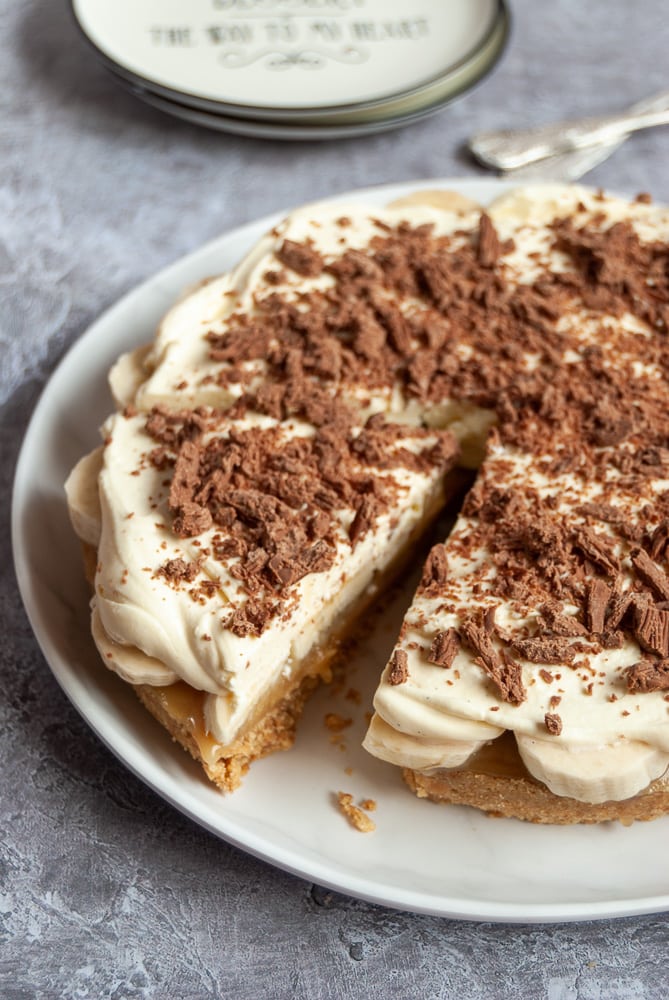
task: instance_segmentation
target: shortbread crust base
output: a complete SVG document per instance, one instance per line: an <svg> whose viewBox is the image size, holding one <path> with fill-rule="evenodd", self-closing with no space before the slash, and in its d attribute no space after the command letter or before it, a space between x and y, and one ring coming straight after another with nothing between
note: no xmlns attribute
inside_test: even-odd
<svg viewBox="0 0 669 1000"><path fill-rule="evenodd" d="M494 817L514 818L538 824L590 824L614 820L629 825L636 820L647 821L669 814L669 772L650 783L648 787L630 799L591 804L555 794L529 774L518 753L512 733L507 733L487 747L478 761L476 755L465 767L425 774L408 768L403 770L403 776L410 789L420 798L428 798L434 802L470 806Z"/></svg>
<svg viewBox="0 0 669 1000"><path fill-rule="evenodd" d="M165 694L168 689L142 685L134 685L134 690L144 706L169 733L174 741L180 744L201 765L209 779L226 793L238 788L251 763L277 751L290 749L294 742L297 724L308 698L322 680L327 682L331 676L328 668L324 665L322 674L314 674L304 677L294 690L280 701L253 727L244 735L228 746L219 748L204 731L202 720L202 694L182 683L171 688L187 688L195 706L199 701L199 711L184 718L175 712Z"/></svg>

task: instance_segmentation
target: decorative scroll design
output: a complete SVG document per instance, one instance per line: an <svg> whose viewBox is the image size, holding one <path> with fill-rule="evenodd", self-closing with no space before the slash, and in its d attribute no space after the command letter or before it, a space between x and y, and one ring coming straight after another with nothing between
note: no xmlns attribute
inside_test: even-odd
<svg viewBox="0 0 669 1000"><path fill-rule="evenodd" d="M357 65L369 60L369 52L354 46L347 46L337 51L311 48L291 51L282 51L265 49L250 55L240 50L231 49L220 54L218 59L227 69L241 69L263 60L265 68L276 71L283 71L296 67L310 70L323 68L329 60L348 65Z"/></svg>

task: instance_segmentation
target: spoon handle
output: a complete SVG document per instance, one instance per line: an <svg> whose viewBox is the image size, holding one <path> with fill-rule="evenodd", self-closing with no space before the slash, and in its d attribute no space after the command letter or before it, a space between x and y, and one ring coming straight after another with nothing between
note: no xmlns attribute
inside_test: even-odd
<svg viewBox="0 0 669 1000"><path fill-rule="evenodd" d="M470 147L476 158L486 165L505 170L511 170L560 153L600 145L612 145L626 138L631 132L669 123L669 93L664 93L631 108L622 113L562 122L527 130L502 130L480 133L470 140Z"/></svg>

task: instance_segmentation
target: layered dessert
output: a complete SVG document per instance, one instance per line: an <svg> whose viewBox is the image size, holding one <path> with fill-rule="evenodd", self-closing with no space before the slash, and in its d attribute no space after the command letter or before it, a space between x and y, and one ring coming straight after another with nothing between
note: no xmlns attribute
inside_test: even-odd
<svg viewBox="0 0 669 1000"><path fill-rule="evenodd" d="M541 822L650 818L669 809L669 788L662 777L669 763L669 578L665 575L669 530L669 475L666 325L669 301L669 216L643 199L631 202L572 187L541 186L509 194L484 210L465 202L424 195L387 209L326 204L301 209L265 237L235 271L190 293L167 315L152 345L120 360L110 377L119 410L104 424L102 449L82 460L67 482L72 520L90 556L93 635L104 662L135 688L143 702L224 790L235 788L251 760L290 744L304 700L319 678L329 677L339 642L405 560L458 483L457 467L477 468L477 476L450 537L433 548L376 695L366 749L397 767L417 794Z"/></svg>

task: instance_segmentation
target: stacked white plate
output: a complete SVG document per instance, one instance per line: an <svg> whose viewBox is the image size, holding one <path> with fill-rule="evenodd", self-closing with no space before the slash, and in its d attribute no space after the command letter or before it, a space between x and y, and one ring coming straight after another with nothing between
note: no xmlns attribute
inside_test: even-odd
<svg viewBox="0 0 669 1000"><path fill-rule="evenodd" d="M430 115L481 80L497 62L505 46L510 20L504 0L114 0L72 0L73 13L82 31L106 65L136 95L159 109L203 126L246 135L284 139L324 139L366 134L404 125Z"/></svg>

